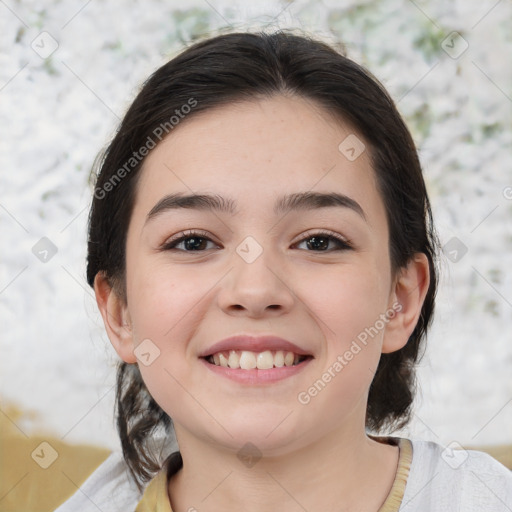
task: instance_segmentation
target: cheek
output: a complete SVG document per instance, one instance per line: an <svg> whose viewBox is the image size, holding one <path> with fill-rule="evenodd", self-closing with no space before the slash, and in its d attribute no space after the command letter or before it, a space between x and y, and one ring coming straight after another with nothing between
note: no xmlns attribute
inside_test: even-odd
<svg viewBox="0 0 512 512"><path fill-rule="evenodd" d="M332 271L324 278L317 274L314 279L304 280L304 291L316 289L316 293L308 295L308 306L315 315L325 337L326 352L319 362L317 381L312 382L311 395L308 390L304 390L307 394L314 397L315 406L320 411L331 402L339 405L339 414L343 415L343 411L355 405L369 387L380 358L382 339L385 328L380 316L386 313L389 281L376 264L370 265L339 267L336 272Z"/></svg>
<svg viewBox="0 0 512 512"><path fill-rule="evenodd" d="M196 277L190 271L178 269L173 270L164 264L147 264L139 259L139 264L128 272L128 296L130 300L130 312L135 342L148 337L157 340L161 340L172 337L173 333L194 316L196 307L201 301L208 289L207 284Z"/></svg>
<svg viewBox="0 0 512 512"><path fill-rule="evenodd" d="M197 327L204 315L203 308L205 295L211 287L207 281L200 280L189 271L172 271L167 265L145 265L141 262L129 273L130 312L135 350L144 343L150 347L151 357L151 364L144 364L144 358L140 358L139 368L143 379L151 395L160 406L174 417L180 419L179 409L183 399L183 384L190 380L190 366L192 362L188 342L192 338Z"/></svg>
<svg viewBox="0 0 512 512"><path fill-rule="evenodd" d="M366 328L372 326L378 319L380 314L385 312L388 300L387 281L376 266L366 265L355 265L345 266L340 265L336 270L331 269L323 275L310 275L301 279L303 292L305 301L314 313L318 316L327 338L333 340L339 349L343 349L347 342L355 337Z"/></svg>

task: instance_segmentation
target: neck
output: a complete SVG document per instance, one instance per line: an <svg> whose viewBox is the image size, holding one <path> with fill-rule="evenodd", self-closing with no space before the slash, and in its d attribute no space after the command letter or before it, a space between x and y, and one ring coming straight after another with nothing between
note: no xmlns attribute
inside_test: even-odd
<svg viewBox="0 0 512 512"><path fill-rule="evenodd" d="M327 510L356 510L377 512L391 489L396 473L399 448L371 440L362 429L360 433L335 431L315 443L284 455L264 457L256 461L242 463L236 453L190 438L180 444L184 464L182 469L170 479L169 488L173 512L182 512L196 509L203 511L226 510L243 510L248 512L275 510L277 503L281 512L307 510L311 512Z"/></svg>

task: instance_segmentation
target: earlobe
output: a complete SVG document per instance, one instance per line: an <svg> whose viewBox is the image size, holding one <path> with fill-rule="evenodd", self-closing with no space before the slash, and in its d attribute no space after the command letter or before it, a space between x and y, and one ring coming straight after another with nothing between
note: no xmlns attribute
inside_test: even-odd
<svg viewBox="0 0 512 512"><path fill-rule="evenodd" d="M396 307L392 308L398 311L389 322L386 328L382 349L382 353L390 353L398 350L404 347L417 324L430 283L429 261L426 255L422 253L418 253L411 259L406 267L400 270L394 285L394 290L391 296L392 304L400 304L399 311Z"/></svg>
<svg viewBox="0 0 512 512"><path fill-rule="evenodd" d="M133 338L130 318L127 306L124 302L113 289L103 273L99 272L95 277L94 284L94 290L98 307L102 316L107 334L114 348L122 360L128 363L134 363L137 361L133 351Z"/></svg>

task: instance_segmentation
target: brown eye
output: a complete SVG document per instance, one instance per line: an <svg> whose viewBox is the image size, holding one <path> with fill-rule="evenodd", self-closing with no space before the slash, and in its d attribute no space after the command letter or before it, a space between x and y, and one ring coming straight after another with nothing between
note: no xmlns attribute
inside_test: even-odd
<svg viewBox="0 0 512 512"><path fill-rule="evenodd" d="M307 240L306 244L307 244L308 249L314 250L318 250L323 251L328 249L329 244L331 240L330 238L323 236L317 237L319 236L314 236Z"/></svg>
<svg viewBox="0 0 512 512"><path fill-rule="evenodd" d="M321 233L308 234L308 236L302 239L297 245L305 243L308 250L318 252L328 252L352 249L351 245L346 240L335 234L331 233L327 233L319 232Z"/></svg>
<svg viewBox="0 0 512 512"><path fill-rule="evenodd" d="M199 237L188 237L184 239L179 243L183 243L184 250L196 251L194 250L205 250L208 242L205 238Z"/></svg>
<svg viewBox="0 0 512 512"><path fill-rule="evenodd" d="M218 247L213 241L202 233L194 232L187 232L189 233L177 235L179 236L168 241L162 246L162 250L177 250L185 252L202 252L213 247L208 247L208 243L214 244L214 247Z"/></svg>

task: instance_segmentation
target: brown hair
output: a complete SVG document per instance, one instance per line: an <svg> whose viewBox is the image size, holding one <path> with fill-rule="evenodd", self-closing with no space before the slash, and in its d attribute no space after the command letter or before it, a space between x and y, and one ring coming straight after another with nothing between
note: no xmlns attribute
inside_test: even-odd
<svg viewBox="0 0 512 512"><path fill-rule="evenodd" d="M202 111L240 100L291 94L313 100L331 113L349 122L368 145L379 190L385 204L389 229L390 259L393 273L405 266L416 252L427 254L430 270L430 283L418 322L406 345L396 352L382 355L369 392L366 422L368 430L377 431L402 427L409 421L415 390L415 364L420 356L419 350L432 319L437 283L436 261L438 246L428 197L415 145L391 98L380 83L365 69L327 45L311 38L280 31L272 34L256 33L235 33L218 36L196 43L158 69L145 83L124 117L114 138L98 162L99 169L89 223L87 280L92 287L97 273L102 271L125 301L125 253L126 237L134 202L137 180L143 160L137 152L166 127L166 134L173 129L172 118L191 117ZM125 459L138 484L150 479L162 465L148 445L158 427L170 432L172 421L148 393L137 366L120 362L117 381L117 423Z"/></svg>

